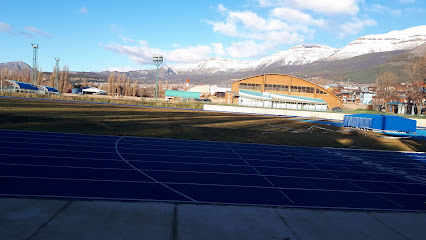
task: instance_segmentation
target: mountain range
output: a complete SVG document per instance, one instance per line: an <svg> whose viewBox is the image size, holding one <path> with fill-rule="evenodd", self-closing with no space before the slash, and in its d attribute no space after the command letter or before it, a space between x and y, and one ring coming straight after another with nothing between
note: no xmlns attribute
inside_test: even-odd
<svg viewBox="0 0 426 240"><path fill-rule="evenodd" d="M323 45L315 44L306 44L293 47L285 51L280 51L270 56L252 61L240 61L215 57L195 63L178 66L165 66L160 68L159 79L171 82L182 82L189 78L191 82L211 84L229 84L233 80L265 73L277 73L290 74L304 78L321 78L333 80L351 79L353 81L363 83L373 83L377 75L385 71L392 71L399 75L404 82L406 77L403 70L413 57L426 54L426 24L398 31L393 31L383 34L366 35L348 43L345 47L338 49ZM130 77L144 79L154 79L156 70L129 71Z"/></svg>
<svg viewBox="0 0 426 240"><path fill-rule="evenodd" d="M345 47L338 49L323 45L315 44L305 44L293 47L285 51L280 51L270 56L251 61L241 61L215 57L207 59L197 63L175 66L164 66L159 69L159 80L171 83L180 83L190 78L191 83L206 84L217 84L221 85L228 84L237 79L265 73L278 73L289 74L305 78L340 80L350 79L355 82L366 83L374 82L377 75L385 71L392 71L398 74L402 79L406 78L403 70L410 61L416 57L426 54L426 25L381 34L367 35L348 43ZM132 79L147 83L154 83L156 74L156 69L126 72ZM70 76L77 78L106 79L111 72L103 72L72 72ZM22 61L12 63L6 63L8 67L23 67ZM0 64L0 68L7 66L4 64Z"/></svg>

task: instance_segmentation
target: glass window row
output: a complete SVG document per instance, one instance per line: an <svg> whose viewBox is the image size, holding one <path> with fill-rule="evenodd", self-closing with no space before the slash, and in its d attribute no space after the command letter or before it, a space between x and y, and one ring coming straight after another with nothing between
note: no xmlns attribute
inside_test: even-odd
<svg viewBox="0 0 426 240"><path fill-rule="evenodd" d="M258 90L260 90L261 89L261 85L260 84L244 83L240 83L239 87L242 89Z"/></svg>
<svg viewBox="0 0 426 240"><path fill-rule="evenodd" d="M296 86L291 86L291 92L309 93L313 93L315 92L318 94L327 94L327 93L317 88L312 87ZM266 90L279 91L287 91L289 90L289 86L285 85L269 84L265 84L265 92ZM245 83L240 83L240 89L259 90L261 89L261 84Z"/></svg>
<svg viewBox="0 0 426 240"><path fill-rule="evenodd" d="M310 87L296 86L291 86L291 91L294 92L309 93L314 93L315 88L314 87Z"/></svg>

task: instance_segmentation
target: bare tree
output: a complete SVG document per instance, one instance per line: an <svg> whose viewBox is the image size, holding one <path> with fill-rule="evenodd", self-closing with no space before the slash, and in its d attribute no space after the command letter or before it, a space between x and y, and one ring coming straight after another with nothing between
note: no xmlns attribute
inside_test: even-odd
<svg viewBox="0 0 426 240"><path fill-rule="evenodd" d="M125 95L127 96L131 96L132 94L130 79L130 77L127 77L127 79L125 87Z"/></svg>
<svg viewBox="0 0 426 240"><path fill-rule="evenodd" d="M64 65L63 69L64 73L64 87L63 92L67 92L68 90L72 88L72 85L69 80L70 80L69 77L69 67L68 65Z"/></svg>
<svg viewBox="0 0 426 240"><path fill-rule="evenodd" d="M87 87L88 85L88 83L86 78L84 78L81 84L81 87Z"/></svg>
<svg viewBox="0 0 426 240"><path fill-rule="evenodd" d="M407 96L412 100L417 107L419 114L424 99L426 99L426 90L425 92L426 84L426 55L408 65L407 69L405 71L410 78L409 88L407 92Z"/></svg>
<svg viewBox="0 0 426 240"><path fill-rule="evenodd" d="M54 67L52 71L52 75L51 73L50 78L49 86L54 87L58 88L56 87L58 86L55 86L56 71L56 67Z"/></svg>
<svg viewBox="0 0 426 240"><path fill-rule="evenodd" d="M391 98L395 97L396 91L396 87L398 84L398 78L396 74L391 72L385 72L377 76L376 81L378 98L379 97L384 99L385 112L388 108L387 102L392 99Z"/></svg>
<svg viewBox="0 0 426 240"><path fill-rule="evenodd" d="M37 72L36 84L38 85L42 85L43 80L44 76L43 71L41 68L40 71ZM22 80L24 80L23 73L22 75Z"/></svg>
<svg viewBox="0 0 426 240"><path fill-rule="evenodd" d="M137 82L134 82L132 85L132 94L130 95L135 96L139 95L138 94L138 89L139 87Z"/></svg>

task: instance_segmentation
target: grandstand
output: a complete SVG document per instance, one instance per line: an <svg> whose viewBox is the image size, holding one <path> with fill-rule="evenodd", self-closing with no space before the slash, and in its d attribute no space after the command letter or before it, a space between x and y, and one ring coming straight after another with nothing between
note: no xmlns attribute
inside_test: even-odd
<svg viewBox="0 0 426 240"><path fill-rule="evenodd" d="M35 85L28 83L18 81L10 80L5 80L5 85L1 87L2 91L9 92L33 93L44 94L59 94L59 92L57 89L47 86L39 85Z"/></svg>

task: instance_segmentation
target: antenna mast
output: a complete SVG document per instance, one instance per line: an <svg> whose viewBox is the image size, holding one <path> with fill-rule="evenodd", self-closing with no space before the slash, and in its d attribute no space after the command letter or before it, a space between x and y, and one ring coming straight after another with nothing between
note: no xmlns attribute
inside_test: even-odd
<svg viewBox="0 0 426 240"><path fill-rule="evenodd" d="M59 92L59 64L60 58L55 58L56 62L56 69L55 80L55 84L54 88L58 90Z"/></svg>
<svg viewBox="0 0 426 240"><path fill-rule="evenodd" d="M33 59L32 76L32 82L35 86L36 84L38 69L37 63L38 55L38 44L35 44L31 43L31 44L33 48Z"/></svg>

